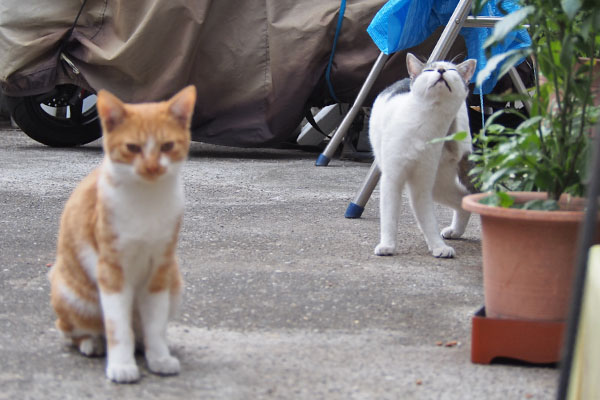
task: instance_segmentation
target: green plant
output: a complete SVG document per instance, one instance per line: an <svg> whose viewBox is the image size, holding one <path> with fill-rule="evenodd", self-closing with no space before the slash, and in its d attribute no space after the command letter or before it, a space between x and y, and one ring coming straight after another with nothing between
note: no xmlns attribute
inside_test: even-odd
<svg viewBox="0 0 600 400"><path fill-rule="evenodd" d="M485 68L477 77L477 84L481 84L497 65L502 65L500 75L505 74L516 61L524 57L531 57L534 61L536 80L530 96L511 93L500 96L503 101L531 102L529 113L508 108L501 110L491 116L475 139L477 149L470 159L476 164L471 173L482 191L546 191L550 200L557 201L563 193L579 196L584 195L588 160L590 152L590 128L597 118L598 111L593 102L592 84L596 78L594 64L600 62L594 59L600 47L600 9L596 4L596 0L520 0L521 8L505 17L497 25L483 47L489 48L503 41L512 30L521 29L526 23L533 43L529 48L508 51L490 58ZM494 122L501 113L516 113L524 120L515 128L500 125ZM489 202L507 205L511 203L505 196L496 194ZM474 14L485 4L487 0L475 0ZM547 203L535 205L546 210L557 206Z"/></svg>

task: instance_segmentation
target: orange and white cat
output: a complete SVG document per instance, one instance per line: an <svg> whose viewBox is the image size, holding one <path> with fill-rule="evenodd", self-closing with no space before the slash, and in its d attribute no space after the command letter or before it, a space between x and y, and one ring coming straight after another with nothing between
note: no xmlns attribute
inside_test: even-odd
<svg viewBox="0 0 600 400"><path fill-rule="evenodd" d="M57 315L56 326L86 355L102 355L107 351L106 376L115 382L133 382L141 377L134 356L136 343L143 343L148 368L154 373L167 375L179 373L181 363L170 354L166 339L167 322L178 306L182 284L175 253L184 207L184 193L180 170L187 156L190 143L190 127L196 96L195 86L188 86L167 101L155 103L125 104L107 91L99 91L97 98L97 108L103 130L104 158L102 164L81 182L67 202L61 219L56 260L49 274L51 285L51 303Z"/></svg>

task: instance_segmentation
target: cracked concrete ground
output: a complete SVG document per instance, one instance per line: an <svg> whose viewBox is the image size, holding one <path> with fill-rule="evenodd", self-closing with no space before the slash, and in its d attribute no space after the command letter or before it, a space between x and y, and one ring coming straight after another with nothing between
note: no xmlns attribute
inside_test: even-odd
<svg viewBox="0 0 600 400"><path fill-rule="evenodd" d="M369 164L335 160L326 168L313 167L316 154L294 150L224 148L194 142L185 171L187 207L179 245L179 256L186 286L181 315L171 323L168 334L173 351L181 359L182 373L170 378L150 374L139 356L143 376L139 384L117 385L104 378L104 358L84 358L58 337L50 304L46 264L53 262L60 212L73 187L102 160L100 142L73 149L48 148L33 141L19 131L4 125L0 130L0 381L0 399L394 399L553 399L559 371L554 367L513 364L478 365L470 362L471 315L483 304L479 217L473 216L463 240L452 241L458 256L450 261L431 258L406 203L402 209L398 255L382 258L372 255L379 232L377 190L360 220L344 219L344 212L367 172ZM450 210L437 208L440 223L450 222Z"/></svg>

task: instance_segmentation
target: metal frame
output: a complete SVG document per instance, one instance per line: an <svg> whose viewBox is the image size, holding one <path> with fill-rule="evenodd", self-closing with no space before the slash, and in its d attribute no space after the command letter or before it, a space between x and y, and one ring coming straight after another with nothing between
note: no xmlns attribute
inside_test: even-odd
<svg viewBox="0 0 600 400"><path fill-rule="evenodd" d="M354 103L353 104L330 140L324 152L320 154L315 163L316 166L327 166L351 125L360 110L365 99L389 57L389 56L382 52L378 57L361 88Z"/></svg>
<svg viewBox="0 0 600 400"><path fill-rule="evenodd" d="M460 31L464 27L492 27L502 18L494 17L474 17L468 15L471 9L472 0L460 0L429 57L428 63L444 59L449 51ZM327 166L336 150L339 146L352 122L358 113L366 97L390 55L381 52L360 90L354 103L336 131L325 150L319 156L316 161L315 166ZM349 204L345 213L345 218L360 218L368 201L382 174L374 161L353 201ZM516 70L512 68L509 75L520 93L525 93L526 89ZM524 104L529 110L531 104Z"/></svg>

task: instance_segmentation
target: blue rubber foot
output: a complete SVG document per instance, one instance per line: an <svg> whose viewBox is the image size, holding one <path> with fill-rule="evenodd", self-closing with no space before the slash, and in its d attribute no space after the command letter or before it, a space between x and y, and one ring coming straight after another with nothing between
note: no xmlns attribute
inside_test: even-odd
<svg viewBox="0 0 600 400"><path fill-rule="evenodd" d="M331 159L323 154L320 154L317 159L315 163L316 166L326 166L329 164L330 160Z"/></svg>
<svg viewBox="0 0 600 400"><path fill-rule="evenodd" d="M358 205L352 202L350 202L345 213L345 218L352 218L352 219L356 218L360 218L364 210L364 207Z"/></svg>

